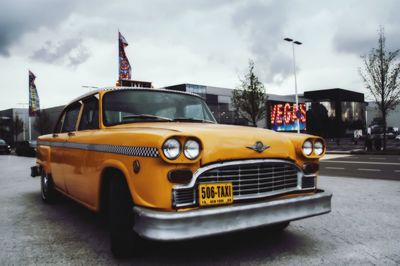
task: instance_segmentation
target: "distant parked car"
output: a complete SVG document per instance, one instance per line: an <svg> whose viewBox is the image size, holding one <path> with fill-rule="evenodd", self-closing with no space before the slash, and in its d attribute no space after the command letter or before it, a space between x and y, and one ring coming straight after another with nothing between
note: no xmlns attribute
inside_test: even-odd
<svg viewBox="0 0 400 266"><path fill-rule="evenodd" d="M389 139L395 139L396 135L392 132L388 132L387 134L386 132L386 138Z"/></svg>
<svg viewBox="0 0 400 266"><path fill-rule="evenodd" d="M11 146L6 143L7 142L2 139L0 139L0 153L10 154L11 152Z"/></svg>
<svg viewBox="0 0 400 266"><path fill-rule="evenodd" d="M36 155L36 141L23 141L16 144L16 149L15 151L18 156L22 156L35 157Z"/></svg>
<svg viewBox="0 0 400 266"><path fill-rule="evenodd" d="M400 135L397 135L395 138L396 141L400 141Z"/></svg>

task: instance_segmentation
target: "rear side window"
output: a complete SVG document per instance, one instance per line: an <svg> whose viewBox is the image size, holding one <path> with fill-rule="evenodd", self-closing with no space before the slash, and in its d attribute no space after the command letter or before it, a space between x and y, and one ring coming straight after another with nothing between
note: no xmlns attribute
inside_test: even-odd
<svg viewBox="0 0 400 266"><path fill-rule="evenodd" d="M61 128L64 120L65 114L65 112L63 112L58 121L55 127L54 132L55 133L59 133L61 132Z"/></svg>
<svg viewBox="0 0 400 266"><path fill-rule="evenodd" d="M76 130L76 125L81 105L80 103L75 103L69 108L68 109L65 114L64 119L62 126L62 132L71 132Z"/></svg>
<svg viewBox="0 0 400 266"><path fill-rule="evenodd" d="M98 129L99 127L99 115L98 111L99 107L98 99L95 97L91 97L91 98L85 101L84 100L84 105L82 115L80 120L79 129L79 130L83 130Z"/></svg>

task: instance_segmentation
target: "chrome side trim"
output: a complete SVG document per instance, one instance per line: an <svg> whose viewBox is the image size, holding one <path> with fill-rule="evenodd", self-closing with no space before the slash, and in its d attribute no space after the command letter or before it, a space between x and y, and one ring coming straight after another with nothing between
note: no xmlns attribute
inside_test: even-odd
<svg viewBox="0 0 400 266"><path fill-rule="evenodd" d="M144 238L163 241L168 241L190 239L231 232L262 226L301 219L331 212L331 201L332 193L321 190L314 194L283 199L266 201L254 203L238 204L233 205L209 208L203 208L187 211L178 212L162 211L136 206L133 209L135 217L135 223L133 230Z"/></svg>

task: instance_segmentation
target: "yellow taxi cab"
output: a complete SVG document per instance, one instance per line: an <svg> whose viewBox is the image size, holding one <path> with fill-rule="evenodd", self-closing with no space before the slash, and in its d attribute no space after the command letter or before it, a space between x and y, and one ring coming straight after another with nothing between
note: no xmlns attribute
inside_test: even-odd
<svg viewBox="0 0 400 266"><path fill-rule="evenodd" d="M32 176L41 175L41 195L44 202L49 203L54 202L59 192L96 212L105 211L109 218L112 251L115 256L124 256L130 253L133 247L140 245L140 238L167 241L190 239L269 225L284 229L291 221L327 213L331 210L331 193L318 188L317 181L320 157L325 154L325 141L313 135L281 133L259 128L218 124L203 99L196 94L160 89L118 87L101 89L84 95L70 102L61 114L53 133L39 137L37 143L37 163L32 169Z"/></svg>

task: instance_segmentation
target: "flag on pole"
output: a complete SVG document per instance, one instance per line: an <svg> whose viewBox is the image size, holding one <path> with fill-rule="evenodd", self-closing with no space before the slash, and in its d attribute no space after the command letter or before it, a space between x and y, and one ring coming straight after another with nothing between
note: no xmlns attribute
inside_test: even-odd
<svg viewBox="0 0 400 266"><path fill-rule="evenodd" d="M128 47L128 44L126 40L122 35L120 32L118 32L119 36L119 80L130 80L131 78L131 67L128 59L124 50L127 45Z"/></svg>
<svg viewBox="0 0 400 266"><path fill-rule="evenodd" d="M40 114L40 103L39 98L36 87L34 82L36 78L36 77L30 70L29 73L29 117L41 115Z"/></svg>

